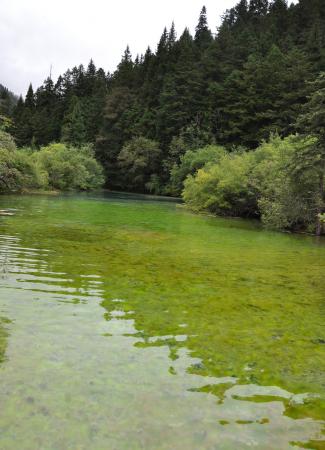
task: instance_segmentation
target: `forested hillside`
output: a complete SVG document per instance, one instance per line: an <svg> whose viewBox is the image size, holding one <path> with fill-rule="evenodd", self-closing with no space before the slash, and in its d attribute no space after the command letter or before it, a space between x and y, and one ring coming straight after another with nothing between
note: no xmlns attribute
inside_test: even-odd
<svg viewBox="0 0 325 450"><path fill-rule="evenodd" d="M4 121L5 117L8 118L12 115L18 99L15 95L4 86L0 83L0 120Z"/></svg>
<svg viewBox="0 0 325 450"><path fill-rule="evenodd" d="M86 69L81 65L69 70L55 81L49 78L35 92L30 85L25 99L20 98L14 111L11 132L18 146L31 146L36 148L58 140L76 147L94 143L96 157L104 167L108 188L180 195L186 175L193 174L211 160L205 158L179 177L184 155L211 144L222 145L227 152L253 150L275 133L283 138L298 132L305 134L298 124L300 115L309 113L302 109L314 91L316 79L325 68L325 2L321 0L301 0L296 4L288 4L286 0L241 0L235 7L225 12L219 30L210 30L207 24L207 10L202 7L194 37L187 28L180 36L176 35L174 24L163 32L156 50L148 48L143 55L133 57L128 46L114 74L108 74L91 61Z"/></svg>

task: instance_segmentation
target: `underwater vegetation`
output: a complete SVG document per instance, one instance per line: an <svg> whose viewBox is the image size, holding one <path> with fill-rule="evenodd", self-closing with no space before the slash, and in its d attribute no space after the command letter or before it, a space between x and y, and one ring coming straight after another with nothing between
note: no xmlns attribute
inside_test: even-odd
<svg viewBox="0 0 325 450"><path fill-rule="evenodd" d="M0 218L0 267L7 267L0 274L0 445L1 449L126 449L259 449L324 448L325 392L324 376L325 366L324 299L325 241L311 236L299 236L265 231L255 222L193 215L176 202L156 201L154 197L113 195L72 194L57 196L10 196L2 198L2 207L15 209L15 215Z"/></svg>

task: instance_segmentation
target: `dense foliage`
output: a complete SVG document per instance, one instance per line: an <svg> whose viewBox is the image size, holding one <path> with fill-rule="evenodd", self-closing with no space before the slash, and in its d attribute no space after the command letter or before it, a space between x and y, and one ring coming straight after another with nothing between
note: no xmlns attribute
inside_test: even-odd
<svg viewBox="0 0 325 450"><path fill-rule="evenodd" d="M215 34L208 28L206 8L202 8L194 36L187 29L177 38L174 23L168 31L165 27L155 52L148 48L144 54L133 59L128 46L114 74L106 74L102 68L96 68L92 60L86 69L81 65L65 72L55 83L50 77L35 92L30 85L25 99L20 98L14 110L7 108L6 114L12 121L3 122L3 127L10 131L19 147L30 146L37 149L55 142L62 142L69 148L94 144L96 160L104 167L106 186L117 189L176 195L180 195L186 176L195 174L198 169L205 168L186 183L185 198L203 182L206 190L209 178L211 192L224 183L224 192L214 193L218 198L216 203L207 203L203 195L200 208L205 207L219 213L261 217L269 224L288 228L308 226L311 220L309 216L318 217L317 233L321 232L323 215L325 211L324 176L325 157L324 116L324 77L320 74L325 71L325 4L323 0L300 0L295 4L288 4L287 0L239 0L236 6L225 12L220 26ZM259 186L252 186L248 175L260 150L260 142L267 142L271 135L277 135L290 154L291 145L285 138L298 132L306 142L313 144L296 151L290 160L290 169L279 167L281 174L273 174L282 186L275 186L271 195L262 194ZM300 185L309 189L304 183L311 170L318 188L318 198L313 200L307 214L299 199L301 210L284 219L284 190L287 185L288 206L294 208L295 191L288 180L299 181ZM258 153L246 153L259 147Z"/></svg>
<svg viewBox="0 0 325 450"><path fill-rule="evenodd" d="M0 83L0 116L8 116L12 115L13 112L18 99L15 95L4 86Z"/></svg>
<svg viewBox="0 0 325 450"><path fill-rule="evenodd" d="M264 142L255 151L227 153L215 164L205 166L194 175L187 178L185 183L184 198L190 207L196 210L206 210L221 215L244 217L261 217L266 226L273 228L315 231L315 222L319 206L319 185L317 177L318 168L310 168L299 177L296 176L296 159L319 143L315 139L292 136L283 139L278 136L273 136L269 142Z"/></svg>
<svg viewBox="0 0 325 450"><path fill-rule="evenodd" d="M62 144L53 144L36 151L29 149L17 149L11 136L0 130L0 192L19 191L34 189L40 189L51 190L55 189L64 190L87 190L100 188L104 181L101 165L95 160L93 150L90 146L86 146L79 148Z"/></svg>
<svg viewBox="0 0 325 450"><path fill-rule="evenodd" d="M0 130L0 192L15 191L20 191L24 189L40 187L39 179L37 170L30 157L25 152L17 150L13 138L7 133Z"/></svg>
<svg viewBox="0 0 325 450"><path fill-rule="evenodd" d="M135 137L141 136L156 141L160 149L158 177L163 185L167 182L166 163L170 160L171 142L190 128L192 141L202 140L196 148L215 141L228 147L240 145L255 149L262 139L267 139L272 131L285 136L295 131L293 125L300 113L309 91L307 80L313 80L325 67L325 6L323 0L303 0L289 6L285 0L240 0L236 6L225 13L215 36L208 27L206 8L202 9L194 37L186 28L178 39L174 25L164 30L155 52L148 48L145 54L133 59L128 47L114 74L106 74L103 69L97 69L91 60L87 68L80 66L68 71L55 82L48 78L34 93L31 85L25 99L20 99L14 114L15 124L12 130L18 145L45 145L59 140L76 145L96 142L96 154L106 169L110 186L129 189L129 178L125 176L122 187L121 176L124 169L119 162L119 154L126 143ZM180 149L180 155L190 148Z"/></svg>
<svg viewBox="0 0 325 450"><path fill-rule="evenodd" d="M141 137L137 137L126 143L122 149L118 156L118 163L123 175L121 181L131 189L139 190L141 191L146 190L159 193L159 184L157 191L155 187L155 181L159 167L159 162L161 151L157 143L157 142Z"/></svg>
<svg viewBox="0 0 325 450"><path fill-rule="evenodd" d="M193 150L188 150L185 154L181 156L179 164L175 163L170 172L170 183L167 189L175 195L181 195L184 186L184 182L187 177L196 173L200 169L210 163L216 163L226 154L226 150L223 147L214 145L209 145L202 148Z"/></svg>

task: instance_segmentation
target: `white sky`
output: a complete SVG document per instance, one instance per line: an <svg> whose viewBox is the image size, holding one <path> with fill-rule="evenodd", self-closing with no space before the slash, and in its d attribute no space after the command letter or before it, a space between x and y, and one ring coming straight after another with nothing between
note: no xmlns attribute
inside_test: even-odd
<svg viewBox="0 0 325 450"><path fill-rule="evenodd" d="M193 33L203 4L207 7L210 27L214 33L220 22L220 17L225 10L235 5L238 0L113 0L0 0L0 82L17 94L25 94L30 82L37 88L49 74L51 64L53 79L75 65L83 64L86 66L92 57L97 67L103 67L105 71L114 71L127 44L129 44L132 54L144 53L148 45L155 49L164 27L169 27L174 19L178 36L187 25Z"/></svg>

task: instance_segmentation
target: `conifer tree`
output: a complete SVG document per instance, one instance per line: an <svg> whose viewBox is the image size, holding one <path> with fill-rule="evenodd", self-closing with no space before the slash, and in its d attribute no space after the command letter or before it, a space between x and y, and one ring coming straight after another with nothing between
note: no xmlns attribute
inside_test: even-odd
<svg viewBox="0 0 325 450"><path fill-rule="evenodd" d="M294 162L292 172L297 177L304 176L305 171L313 168L318 186L318 200L316 234L321 236L322 232L323 223L320 216L325 213L325 106L325 73L321 73L317 79L311 85L311 94L309 99L304 108L303 112L298 119L297 123L297 127L300 132L307 136L312 136L316 138L315 144L311 146L305 147L297 154Z"/></svg>
<svg viewBox="0 0 325 450"><path fill-rule="evenodd" d="M250 0L249 7L249 12L253 15L257 16L261 16L266 15L267 11L268 11L269 1L267 0Z"/></svg>
<svg viewBox="0 0 325 450"><path fill-rule="evenodd" d="M170 29L168 33L168 41L167 39L168 50L170 51L173 47L176 41L177 37L175 26L175 24L173 21Z"/></svg>
<svg viewBox="0 0 325 450"><path fill-rule="evenodd" d="M204 5L200 13L198 24L196 28L195 39L195 41L199 47L203 48L208 46L211 43L212 39L212 34L208 26L207 15L207 11L205 6Z"/></svg>
<svg viewBox="0 0 325 450"><path fill-rule="evenodd" d="M33 89L32 84L30 84L26 95L25 102L25 106L26 108L30 108L32 111L35 107L35 102L34 93Z"/></svg>
<svg viewBox="0 0 325 450"><path fill-rule="evenodd" d="M122 57L121 61L118 66L118 69L114 75L113 79L114 85L125 86L131 87L133 85L134 77L133 78L134 71L133 73L134 64L132 60L132 57L129 46L127 46Z"/></svg>
<svg viewBox="0 0 325 450"><path fill-rule="evenodd" d="M202 92L202 82L197 63L196 52L193 39L188 29L186 28L177 44L179 55L173 71L164 79L164 86L160 95L160 106L157 119L157 136L163 147L166 148L170 142L173 136L178 135L180 131L184 126L188 125L196 118L200 111L200 92Z"/></svg>
<svg viewBox="0 0 325 450"><path fill-rule="evenodd" d="M30 84L24 101L21 96L18 101L17 106L14 113L14 125L12 131L13 136L14 136L18 146L22 146L31 145L33 141L34 131L35 109L35 98L33 90L32 85Z"/></svg>
<svg viewBox="0 0 325 450"><path fill-rule="evenodd" d="M53 81L49 76L44 82L42 86L38 88L35 94L35 110L33 123L34 125L34 133L33 140L36 145L45 145L50 142L59 140L60 136L60 123L57 122L55 114L57 98Z"/></svg>
<svg viewBox="0 0 325 450"><path fill-rule="evenodd" d="M86 128L82 109L81 102L77 96L72 97L69 109L63 120L62 133L62 141L76 146L80 146L85 143L86 133Z"/></svg>
<svg viewBox="0 0 325 450"><path fill-rule="evenodd" d="M94 78L96 74L96 67L92 58L89 63L87 68L86 75L91 78Z"/></svg>
<svg viewBox="0 0 325 450"><path fill-rule="evenodd" d="M2 114L8 117L11 117L13 113L14 107L16 106L18 99L11 91L2 85L0 83L0 114Z"/></svg>

